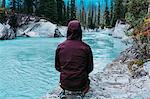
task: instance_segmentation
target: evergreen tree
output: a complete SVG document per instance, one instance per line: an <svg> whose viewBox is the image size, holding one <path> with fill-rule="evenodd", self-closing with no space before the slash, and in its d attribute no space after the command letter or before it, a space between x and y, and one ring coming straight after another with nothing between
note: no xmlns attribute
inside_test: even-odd
<svg viewBox="0 0 150 99"><path fill-rule="evenodd" d="M70 7L70 2L68 0L67 5L67 16L68 22L70 19L70 12L71 14Z"/></svg>
<svg viewBox="0 0 150 99"><path fill-rule="evenodd" d="M38 7L39 9L39 0L33 0L32 7L33 5L33 13L35 13L36 15L37 11Z"/></svg>
<svg viewBox="0 0 150 99"><path fill-rule="evenodd" d="M65 2L63 2L63 16L62 20L63 18L62 22L63 20L63 25L67 25L67 14Z"/></svg>
<svg viewBox="0 0 150 99"><path fill-rule="evenodd" d="M92 22L91 19L92 21L91 14L91 8L89 8L88 13L88 25L89 29L90 27L92 23L90 22Z"/></svg>
<svg viewBox="0 0 150 99"><path fill-rule="evenodd" d="M57 22L57 2L54 0L40 0L40 5L38 10L38 14L39 16L43 16L47 18L51 21L53 22Z"/></svg>
<svg viewBox="0 0 150 99"><path fill-rule="evenodd" d="M85 16L84 17L85 21L84 25L85 23L85 27L86 27L88 22L87 21L87 13L85 11Z"/></svg>
<svg viewBox="0 0 150 99"><path fill-rule="evenodd" d="M124 8L123 4L123 0L114 0L114 10L112 22L112 26L115 26L117 20L120 20L124 18L124 13L123 8L124 10L123 6Z"/></svg>
<svg viewBox="0 0 150 99"><path fill-rule="evenodd" d="M63 0L57 0L57 16L59 16L58 19L58 23L61 24L62 22L62 18L63 20L62 16L63 18L63 12L62 14L63 8Z"/></svg>
<svg viewBox="0 0 150 99"><path fill-rule="evenodd" d="M26 13L30 14L33 13L33 0L26 0L24 1L26 12Z"/></svg>
<svg viewBox="0 0 150 99"><path fill-rule="evenodd" d="M4 0L2 0L2 7L5 8L6 1Z"/></svg>
<svg viewBox="0 0 150 99"><path fill-rule="evenodd" d="M128 0L127 7L126 19L128 23L129 23L134 27L135 27L141 23L142 23L142 22L148 11L148 4L149 4L147 0L130 0L129 2Z"/></svg>
<svg viewBox="0 0 150 99"><path fill-rule="evenodd" d="M85 24L85 13L84 2L85 1L81 0L81 5L82 9L81 14L81 22L84 27Z"/></svg>
<svg viewBox="0 0 150 99"><path fill-rule="evenodd" d="M16 0L11 0L10 6L13 7L14 11L16 8Z"/></svg>
<svg viewBox="0 0 150 99"><path fill-rule="evenodd" d="M71 0L71 19L75 19L76 17L76 9L75 0Z"/></svg>
<svg viewBox="0 0 150 99"><path fill-rule="evenodd" d="M97 24L97 9L95 5L94 7L94 26L98 25Z"/></svg>
<svg viewBox="0 0 150 99"><path fill-rule="evenodd" d="M79 9L79 19L81 22L81 24L83 20L81 19L83 18L82 15L82 9Z"/></svg>
<svg viewBox="0 0 150 99"><path fill-rule="evenodd" d="M91 5L92 3L91 10L92 10L91 13L91 27L93 27L93 20L94 16L93 18L94 14L94 6L92 1Z"/></svg>
<svg viewBox="0 0 150 99"><path fill-rule="evenodd" d="M106 0L106 6L104 15L105 19L105 25L106 27L110 26L110 19L108 6L108 1Z"/></svg>
<svg viewBox="0 0 150 99"><path fill-rule="evenodd" d="M110 11L110 24L112 27L113 16L114 10L113 12L114 9L113 0L111 0L111 4Z"/></svg>
<svg viewBox="0 0 150 99"><path fill-rule="evenodd" d="M100 26L100 12L101 14L100 6L100 2L99 0L98 7L98 17L97 18L98 22L98 26Z"/></svg>
<svg viewBox="0 0 150 99"><path fill-rule="evenodd" d="M88 27L92 29L94 28L94 23L93 22L94 18L93 20L94 16L94 7L92 2L90 0L89 4L89 8L88 17Z"/></svg>
<svg viewBox="0 0 150 99"><path fill-rule="evenodd" d="M22 8L24 0L17 0L16 3L16 10L19 12L23 12L23 9Z"/></svg>
<svg viewBox="0 0 150 99"><path fill-rule="evenodd" d="M0 4L2 8L2 1L0 0Z"/></svg>

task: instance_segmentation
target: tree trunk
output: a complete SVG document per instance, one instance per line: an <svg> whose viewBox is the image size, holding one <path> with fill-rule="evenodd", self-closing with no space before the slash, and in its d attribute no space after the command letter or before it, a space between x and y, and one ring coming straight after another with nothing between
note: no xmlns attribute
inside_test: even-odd
<svg viewBox="0 0 150 99"><path fill-rule="evenodd" d="M2 0L2 8L5 8L5 4L6 4L5 0Z"/></svg>
<svg viewBox="0 0 150 99"><path fill-rule="evenodd" d="M150 3L148 9L148 14L150 14Z"/></svg>

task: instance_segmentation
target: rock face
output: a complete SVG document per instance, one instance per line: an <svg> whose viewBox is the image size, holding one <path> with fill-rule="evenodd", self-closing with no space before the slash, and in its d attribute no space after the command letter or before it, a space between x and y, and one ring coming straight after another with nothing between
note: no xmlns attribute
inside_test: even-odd
<svg viewBox="0 0 150 99"><path fill-rule="evenodd" d="M113 32L112 31L112 36L116 38L122 38L126 37L125 32L126 31L128 30L129 26L129 25L121 21L117 21L116 25Z"/></svg>
<svg viewBox="0 0 150 99"><path fill-rule="evenodd" d="M136 99L134 98L139 97L143 99L149 99L150 97L148 94L149 91L150 93L150 84L148 83L150 80L149 74L145 75L141 75L138 79L138 77L134 79L133 79L130 73L127 65L119 62L114 62L114 63L107 65L103 72L102 73L98 73L91 78L95 78L93 83L95 86L99 84L99 86L103 86L103 87L109 95L111 99ZM149 69L148 69L150 65L149 63L145 64L144 65L143 71L150 73ZM96 83L98 84L95 84Z"/></svg>
<svg viewBox="0 0 150 99"><path fill-rule="evenodd" d="M136 43L134 44L130 47L121 53L115 61L119 61L124 62L130 60L138 59L141 60L146 60L150 58L150 44L144 43L146 44L142 44Z"/></svg>
<svg viewBox="0 0 150 99"><path fill-rule="evenodd" d="M55 38L60 37L64 37L60 32L58 28L56 28L55 31L54 36Z"/></svg>
<svg viewBox="0 0 150 99"><path fill-rule="evenodd" d="M14 32L10 27L9 25L4 25L0 24L0 40L10 40L16 38L16 34Z"/></svg>
<svg viewBox="0 0 150 99"><path fill-rule="evenodd" d="M16 38L16 36L31 37L65 37L62 34L60 30L63 30L63 33L67 31L67 28L65 27L57 27L57 25L50 22L46 20L42 19L38 17L29 16L25 15L18 15L18 25L16 33L14 33L12 29L11 29L9 25L4 25L0 24L0 40L8 40ZM56 31L57 28L57 33Z"/></svg>
<svg viewBox="0 0 150 99"><path fill-rule="evenodd" d="M59 27L57 27L57 25L50 22L44 19L42 19L34 17L28 17L30 16L26 17L28 16L20 18L20 22L21 20L19 27L17 31L17 36L21 36L34 37L52 37L56 36L53 34L55 34L55 30L58 29L59 33L57 36L58 37L63 37L62 33L59 31Z"/></svg>

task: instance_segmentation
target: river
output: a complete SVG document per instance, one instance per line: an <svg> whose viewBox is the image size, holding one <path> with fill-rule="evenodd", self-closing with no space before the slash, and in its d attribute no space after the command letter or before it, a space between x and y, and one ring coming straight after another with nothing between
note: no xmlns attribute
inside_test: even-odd
<svg viewBox="0 0 150 99"><path fill-rule="evenodd" d="M55 50L58 44L66 39L64 38L24 38L20 37L14 40L0 41L0 99L38 99L42 96L46 94L47 92L52 90L58 86L59 78L59 73L55 70L54 66ZM105 66L109 63L119 55L119 53L127 48L121 41L120 39L114 38L105 34L101 32L92 32L90 33L84 33L83 37L83 41L84 41L90 45L92 49L94 58L94 70L92 74L102 70Z"/></svg>

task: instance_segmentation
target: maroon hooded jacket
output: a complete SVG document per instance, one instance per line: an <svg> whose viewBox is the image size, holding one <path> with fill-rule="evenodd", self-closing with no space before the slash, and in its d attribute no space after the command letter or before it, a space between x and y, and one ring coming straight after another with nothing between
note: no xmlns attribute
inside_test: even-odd
<svg viewBox="0 0 150 99"><path fill-rule="evenodd" d="M68 25L67 38L67 40L60 44L57 49L56 51L55 62L55 66L56 70L57 70L61 73L60 76L60 83L62 88L66 90L75 91L83 91L87 86L88 84L88 87L90 82L88 77L89 73L93 70L93 57L92 52L90 46L83 42L82 41L82 32L80 22L76 20L73 20L75 21L71 21Z"/></svg>

